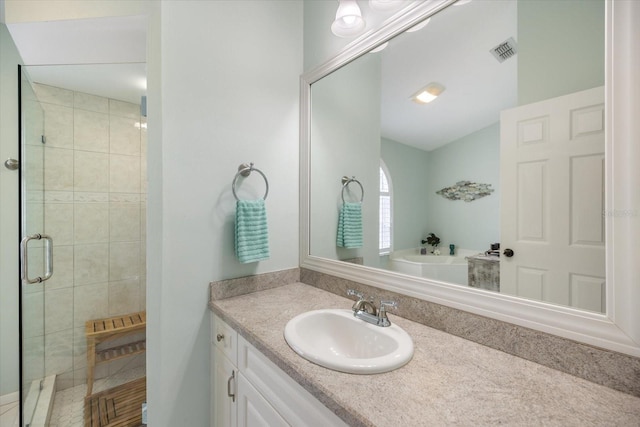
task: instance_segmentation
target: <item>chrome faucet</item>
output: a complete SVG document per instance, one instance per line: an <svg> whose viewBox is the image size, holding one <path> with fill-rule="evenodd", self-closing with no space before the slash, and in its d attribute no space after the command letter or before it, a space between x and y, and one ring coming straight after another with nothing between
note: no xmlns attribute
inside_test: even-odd
<svg viewBox="0 0 640 427"><path fill-rule="evenodd" d="M372 324L383 327L387 327L391 325L386 312L387 307L397 307L397 303L393 301L381 301L379 310L376 308L372 300L366 300L363 294L354 290L350 289L346 293L351 296L355 296L359 297L352 307L354 314L353 316Z"/></svg>
<svg viewBox="0 0 640 427"><path fill-rule="evenodd" d="M363 294L354 290L351 289L347 290L347 295L359 297L352 307L353 313L360 312L365 312L374 316L377 314L377 310L374 304L373 305L373 300L366 300Z"/></svg>

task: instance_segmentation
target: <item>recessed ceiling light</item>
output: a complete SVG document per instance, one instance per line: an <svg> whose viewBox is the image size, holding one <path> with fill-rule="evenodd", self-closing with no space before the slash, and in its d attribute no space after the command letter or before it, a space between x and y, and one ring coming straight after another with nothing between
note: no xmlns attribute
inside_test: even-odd
<svg viewBox="0 0 640 427"><path fill-rule="evenodd" d="M412 101L421 104L426 104L431 102L437 98L445 89L444 86L436 82L432 82L411 96Z"/></svg>

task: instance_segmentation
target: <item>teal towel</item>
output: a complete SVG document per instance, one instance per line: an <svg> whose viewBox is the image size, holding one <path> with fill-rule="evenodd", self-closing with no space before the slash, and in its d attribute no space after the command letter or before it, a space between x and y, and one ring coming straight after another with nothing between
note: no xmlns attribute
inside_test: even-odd
<svg viewBox="0 0 640 427"><path fill-rule="evenodd" d="M346 202L340 208L337 237L337 246L347 248L358 248L362 247L362 211L360 203Z"/></svg>
<svg viewBox="0 0 640 427"><path fill-rule="evenodd" d="M269 259L270 255L268 237L268 232L265 202L262 198L257 200L238 200L236 206L235 231L235 250L238 260L242 263L249 263Z"/></svg>

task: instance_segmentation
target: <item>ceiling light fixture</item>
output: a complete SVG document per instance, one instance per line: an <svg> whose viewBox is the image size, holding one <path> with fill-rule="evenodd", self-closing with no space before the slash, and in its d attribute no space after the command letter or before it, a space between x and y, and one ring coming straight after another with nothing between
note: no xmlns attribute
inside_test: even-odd
<svg viewBox="0 0 640 427"><path fill-rule="evenodd" d="M394 10L406 3L404 0L369 0L369 6L373 9L379 11L385 11Z"/></svg>
<svg viewBox="0 0 640 427"><path fill-rule="evenodd" d="M364 29L366 25L356 0L339 0L339 4L335 19L331 26L331 30L333 34L339 37L351 37L357 35Z"/></svg>
<svg viewBox="0 0 640 427"><path fill-rule="evenodd" d="M437 98L446 88L442 85L433 81L410 97L415 102L421 104L426 104L431 102Z"/></svg>

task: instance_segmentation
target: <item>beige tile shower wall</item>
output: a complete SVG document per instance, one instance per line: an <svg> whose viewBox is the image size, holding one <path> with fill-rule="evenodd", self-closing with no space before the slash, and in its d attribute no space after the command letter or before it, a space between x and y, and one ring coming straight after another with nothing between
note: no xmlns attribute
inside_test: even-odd
<svg viewBox="0 0 640 427"><path fill-rule="evenodd" d="M44 288L44 375L57 374L60 389L84 383L86 379L86 346L84 334L84 321L91 319L145 310L145 300L146 156L146 121L140 114L140 106L112 99L36 84L36 92L45 112L45 232L54 238L54 275ZM144 356L101 367L95 372L99 378L124 368L134 367L144 363Z"/></svg>

